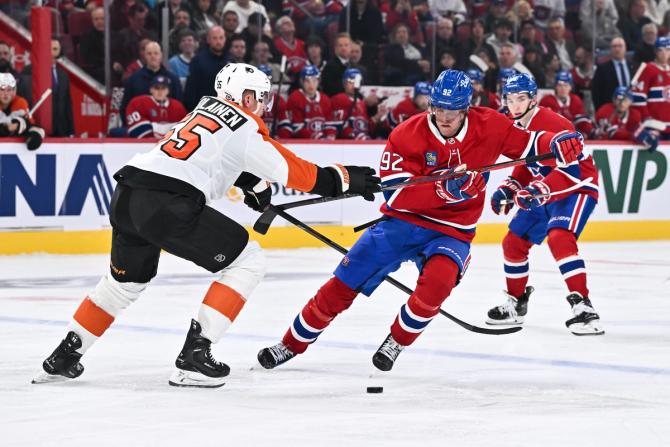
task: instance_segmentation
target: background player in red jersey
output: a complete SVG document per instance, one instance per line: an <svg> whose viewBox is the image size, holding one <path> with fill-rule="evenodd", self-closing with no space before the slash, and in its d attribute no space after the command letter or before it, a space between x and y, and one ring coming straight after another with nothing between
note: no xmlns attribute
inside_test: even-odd
<svg viewBox="0 0 670 447"><path fill-rule="evenodd" d="M520 209L510 223L509 230L502 243L508 298L504 304L493 308L488 313L487 324L521 325L527 312L528 300L533 288L528 286L529 266L528 256L531 247L547 238L549 247L570 292L567 299L575 316L567 321L566 325L575 335L596 335L604 333L597 315L589 299L585 265L578 252L577 240L597 202L598 194L597 172L591 156L585 157L581 154L575 162L563 167L537 166L520 166L514 169L511 176L500 185L491 198L492 209L497 214L507 214L516 202ZM571 132L575 129L569 121L546 108L536 106L537 86L533 78L526 74L518 74L508 79L503 92L503 100L517 126L533 131ZM590 177L589 181L577 189L563 193L558 193Z"/></svg>
<svg viewBox="0 0 670 447"><path fill-rule="evenodd" d="M302 88L293 92L288 99L287 106L291 121L293 138L318 139L334 139L337 132L337 126L332 114L331 102L329 97L319 90L320 72L317 68L311 65L307 65L300 71L300 77Z"/></svg>
<svg viewBox="0 0 670 447"><path fill-rule="evenodd" d="M593 137L610 140L626 140L635 141L635 136L640 134L638 132L641 122L641 115L637 109L631 108L633 96L628 87L617 87L614 91L612 98L612 102L602 105L597 111L595 116L596 126L597 126Z"/></svg>
<svg viewBox="0 0 670 447"><path fill-rule="evenodd" d="M171 82L167 76L157 75L150 81L150 94L137 96L131 100L126 108L126 121L128 125L128 136L135 138L144 138L148 137L161 138L178 122L186 115L187 111L180 101L169 97Z"/></svg>
<svg viewBox="0 0 670 447"><path fill-rule="evenodd" d="M342 82L343 82L344 91L333 96L331 99L334 120L338 123L340 138L348 139L365 140L370 139L375 136L376 130L382 116L386 115L386 109L383 105L377 106L377 112L374 116L370 117L363 97L359 92L362 80L362 75L360 70L356 68L349 68L344 71Z"/></svg>
<svg viewBox="0 0 670 447"><path fill-rule="evenodd" d="M499 110L501 106L499 99L496 95L485 88L483 83L484 81L484 73L478 69L470 69L465 72L471 79L473 87L473 94L472 105L475 106L489 107L495 110Z"/></svg>
<svg viewBox="0 0 670 447"><path fill-rule="evenodd" d="M428 109L430 102L430 98L431 84L423 81L420 81L415 84L412 98L407 97L400 101L395 107L388 111L386 118L386 121L391 128L394 128L401 123L411 117L419 113L424 112Z"/></svg>
<svg viewBox="0 0 670 447"><path fill-rule="evenodd" d="M556 75L556 82L554 94L544 96L540 102L540 105L548 108L572 122L576 129L585 136L590 136L594 130L594 126L591 118L587 115L581 98L572 92L573 80L572 76L569 71L561 70Z"/></svg>
<svg viewBox="0 0 670 447"><path fill-rule="evenodd" d="M287 109L286 102L281 95L281 92L278 91L274 96L274 100L272 110L263 114L263 120L271 136L275 136L279 138L290 138L292 133L289 115ZM267 75L270 80L272 80L272 69L267 65L259 65L257 68L262 72ZM277 125L276 132L273 126Z"/></svg>
<svg viewBox="0 0 670 447"><path fill-rule="evenodd" d="M384 192L385 201L380 210L387 218L368 229L355 244L336 269L333 276L301 310L279 343L261 350L257 358L263 367L270 369L287 361L308 348L340 312L347 309L359 293L369 296L381 282L384 276L398 269L402 261L414 261L420 273L415 290L399 311L391 326L389 334L373 357L373 363L379 370L390 371L400 351L415 341L439 311L440 306L463 276L470 261L470 245L485 202L484 192L488 175L469 170L459 177ZM516 158L552 151L564 166L573 163L583 148L583 141L578 133L529 132L516 126L503 115L489 108L470 106L473 91L470 79L462 71L446 70L440 74L432 87L430 113L421 113L405 121L392 132L381 158L380 171L384 185L390 185L409 180L418 176L449 172L464 163L471 168L495 163L500 155Z"/></svg>

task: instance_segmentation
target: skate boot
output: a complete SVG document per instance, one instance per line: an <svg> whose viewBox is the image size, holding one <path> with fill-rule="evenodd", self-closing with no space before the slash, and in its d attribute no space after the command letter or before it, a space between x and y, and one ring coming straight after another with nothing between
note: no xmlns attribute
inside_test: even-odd
<svg viewBox="0 0 670 447"><path fill-rule="evenodd" d="M297 355L285 346L281 341L275 345L263 349L259 351L257 357L260 364L266 369L272 369L285 363Z"/></svg>
<svg viewBox="0 0 670 447"><path fill-rule="evenodd" d="M53 352L42 364L44 372L33 379L32 384L55 382L60 382L78 377L84 372L84 367L79 361L82 355L75 350L81 348L82 344L80 337L74 332L70 331Z"/></svg>
<svg viewBox="0 0 670 447"><path fill-rule="evenodd" d="M188 387L213 388L222 386L226 382L222 379L229 374L230 370L229 366L214 359L211 353L211 341L201 336L201 326L196 320L192 319L190 328L188 332L183 348L175 362L177 369L172 375L169 380L169 384L173 386Z"/></svg>
<svg viewBox="0 0 670 447"><path fill-rule="evenodd" d="M397 343L394 339L390 333L373 356L372 361L375 367L382 371L390 371L392 368L396 359L405 347Z"/></svg>
<svg viewBox="0 0 670 447"><path fill-rule="evenodd" d="M523 324L525 314L526 316L528 305L528 300L534 289L532 286L527 286L524 293L517 299L516 297L510 295L505 292L508 298L506 302L489 310L486 323L492 325L519 325Z"/></svg>
<svg viewBox="0 0 670 447"><path fill-rule="evenodd" d="M601 335L605 332L600 323L599 316L593 308L589 298L584 298L577 292L569 294L566 299L570 304L575 317L566 321L566 327L574 334L579 336L586 335Z"/></svg>

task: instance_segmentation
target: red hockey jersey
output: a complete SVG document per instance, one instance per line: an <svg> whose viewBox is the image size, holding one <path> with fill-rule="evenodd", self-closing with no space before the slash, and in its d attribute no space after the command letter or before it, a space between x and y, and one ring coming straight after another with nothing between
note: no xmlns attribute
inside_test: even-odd
<svg viewBox="0 0 670 447"><path fill-rule="evenodd" d="M337 132L337 124L334 120L332 113L331 102L328 96L318 91L313 98L308 98L306 94L300 89L295 91L289 96L287 104L288 111L291 121L293 138L316 139L334 139Z"/></svg>
<svg viewBox="0 0 670 447"><path fill-rule="evenodd" d="M263 120L270 134L278 138L290 138L292 133L290 120L287 108L286 101L280 96L276 96L273 104L273 108L271 112L265 112L263 116ZM277 131L273 133L272 131L272 127L274 123L274 117L277 113Z"/></svg>
<svg viewBox="0 0 670 447"><path fill-rule="evenodd" d="M384 186L408 180L416 176L432 175L436 171L465 164L472 169L495 163L501 155L514 159L542 153L550 153L550 143L554 133L544 132L530 132L516 126L505 116L491 109L482 107L471 107L462 128L455 137L446 139L440 134L429 113L419 114L400 124L390 135L381 159L380 174ZM380 209L383 213L448 235L467 242L474 239L476 224L481 215L485 201L484 191L473 199L457 202L447 203L436 194L434 182L384 192L386 201ZM555 160L542 162L548 166L555 166Z"/></svg>
<svg viewBox="0 0 670 447"><path fill-rule="evenodd" d="M633 94L633 107L639 111L643 120L650 118L663 122L666 126L664 133L670 133L670 66L662 67L652 62L642 64L636 73L633 79L637 81L631 85L631 90Z"/></svg>
<svg viewBox="0 0 670 447"><path fill-rule="evenodd" d="M641 113L636 109L631 107L625 114L619 115L616 111L616 106L612 103L606 103L597 110L595 118L596 126L603 131L601 139L634 140L634 134L640 126L641 122Z"/></svg>
<svg viewBox="0 0 670 447"><path fill-rule="evenodd" d="M386 120L388 124L391 129L395 128L397 125L420 112L414 103L413 98L407 97L401 101L393 108L388 112L386 116Z"/></svg>
<svg viewBox="0 0 670 447"><path fill-rule="evenodd" d="M334 120L338 123L339 133L339 138L352 139L369 139L373 136L375 126L367 112L367 108L362 98L358 98L354 107L352 97L343 92L333 96L331 99Z"/></svg>
<svg viewBox="0 0 670 447"><path fill-rule="evenodd" d="M487 90L483 90L480 94L475 93L472 98L472 106L479 106L491 108L495 110L499 110L501 106L500 100L499 100L497 95Z"/></svg>
<svg viewBox="0 0 670 447"><path fill-rule="evenodd" d="M565 102L560 101L554 94L544 96L540 102L539 105L550 109L556 113L564 117L573 123L577 131L581 132L587 139L594 129L593 121L586 115L584 106L582 100L575 93L571 93Z"/></svg>
<svg viewBox="0 0 670 447"><path fill-rule="evenodd" d="M305 50L304 41L296 38L293 45L290 44L278 36L274 40L275 46L279 52L287 58L287 72L295 74L299 73L307 62L307 55Z"/></svg>
<svg viewBox="0 0 670 447"><path fill-rule="evenodd" d="M564 190L585 179L592 178L587 184L577 190L551 197L550 201L556 201L575 193L584 193L596 199L598 198L598 173L591 156L585 156L581 154L578 162L563 168L544 166L516 166L510 176L516 180L524 187L534 180L541 180L548 185L552 192ZM531 131L543 131L558 132L566 130L575 131L574 126L569 120L545 107L537 106L526 128Z"/></svg>
<svg viewBox="0 0 670 447"><path fill-rule="evenodd" d="M180 101L170 98L161 103L157 102L151 95L142 95L132 98L126 109L126 117L128 125L128 135L133 138L142 138L151 137L162 138L164 134L188 113Z"/></svg>

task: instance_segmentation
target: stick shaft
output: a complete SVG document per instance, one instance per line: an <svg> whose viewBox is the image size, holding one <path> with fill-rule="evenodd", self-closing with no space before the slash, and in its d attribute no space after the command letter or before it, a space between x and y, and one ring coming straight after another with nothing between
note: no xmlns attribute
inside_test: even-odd
<svg viewBox="0 0 670 447"><path fill-rule="evenodd" d="M36 110L40 107L52 92L52 88L47 88L43 93L39 99L30 110L28 114L31 118L32 116Z"/></svg>

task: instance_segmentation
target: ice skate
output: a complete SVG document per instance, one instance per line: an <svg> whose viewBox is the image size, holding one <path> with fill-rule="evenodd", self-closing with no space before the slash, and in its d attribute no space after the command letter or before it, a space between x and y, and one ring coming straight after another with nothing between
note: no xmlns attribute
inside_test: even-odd
<svg viewBox="0 0 670 447"><path fill-rule="evenodd" d="M579 336L586 335L601 335L605 332L600 323L599 316L593 308L589 298L584 298L578 293L572 293L566 298L570 304L575 317L566 321L566 327L574 334Z"/></svg>
<svg viewBox="0 0 670 447"><path fill-rule="evenodd" d="M528 300L534 289L532 286L527 286L524 293L518 298L505 293L508 298L506 302L489 310L486 323L492 325L519 325L523 324L525 315L526 315L528 306Z"/></svg>
<svg viewBox="0 0 670 447"><path fill-rule="evenodd" d="M263 349L259 351L257 357L260 364L266 369L272 369L285 363L297 355L281 342L271 346Z"/></svg>
<svg viewBox="0 0 670 447"><path fill-rule="evenodd" d="M394 339L390 333L373 356L372 361L375 367L382 371L390 371L393 367L395 360L405 347L397 343Z"/></svg>
<svg viewBox="0 0 670 447"><path fill-rule="evenodd" d="M53 352L43 363L42 367L44 371L32 380L32 384L62 382L79 377L84 372L84 367L79 361L83 355L75 351L81 347L82 343L80 338L75 332L70 331Z"/></svg>
<svg viewBox="0 0 670 447"><path fill-rule="evenodd" d="M184 387L189 387L212 388L223 386L225 382L223 378L229 374L230 370L229 366L214 359L211 353L211 341L201 336L201 326L196 320L192 320L183 348L175 362L177 369L172 375L169 380L169 384L173 386Z"/></svg>

